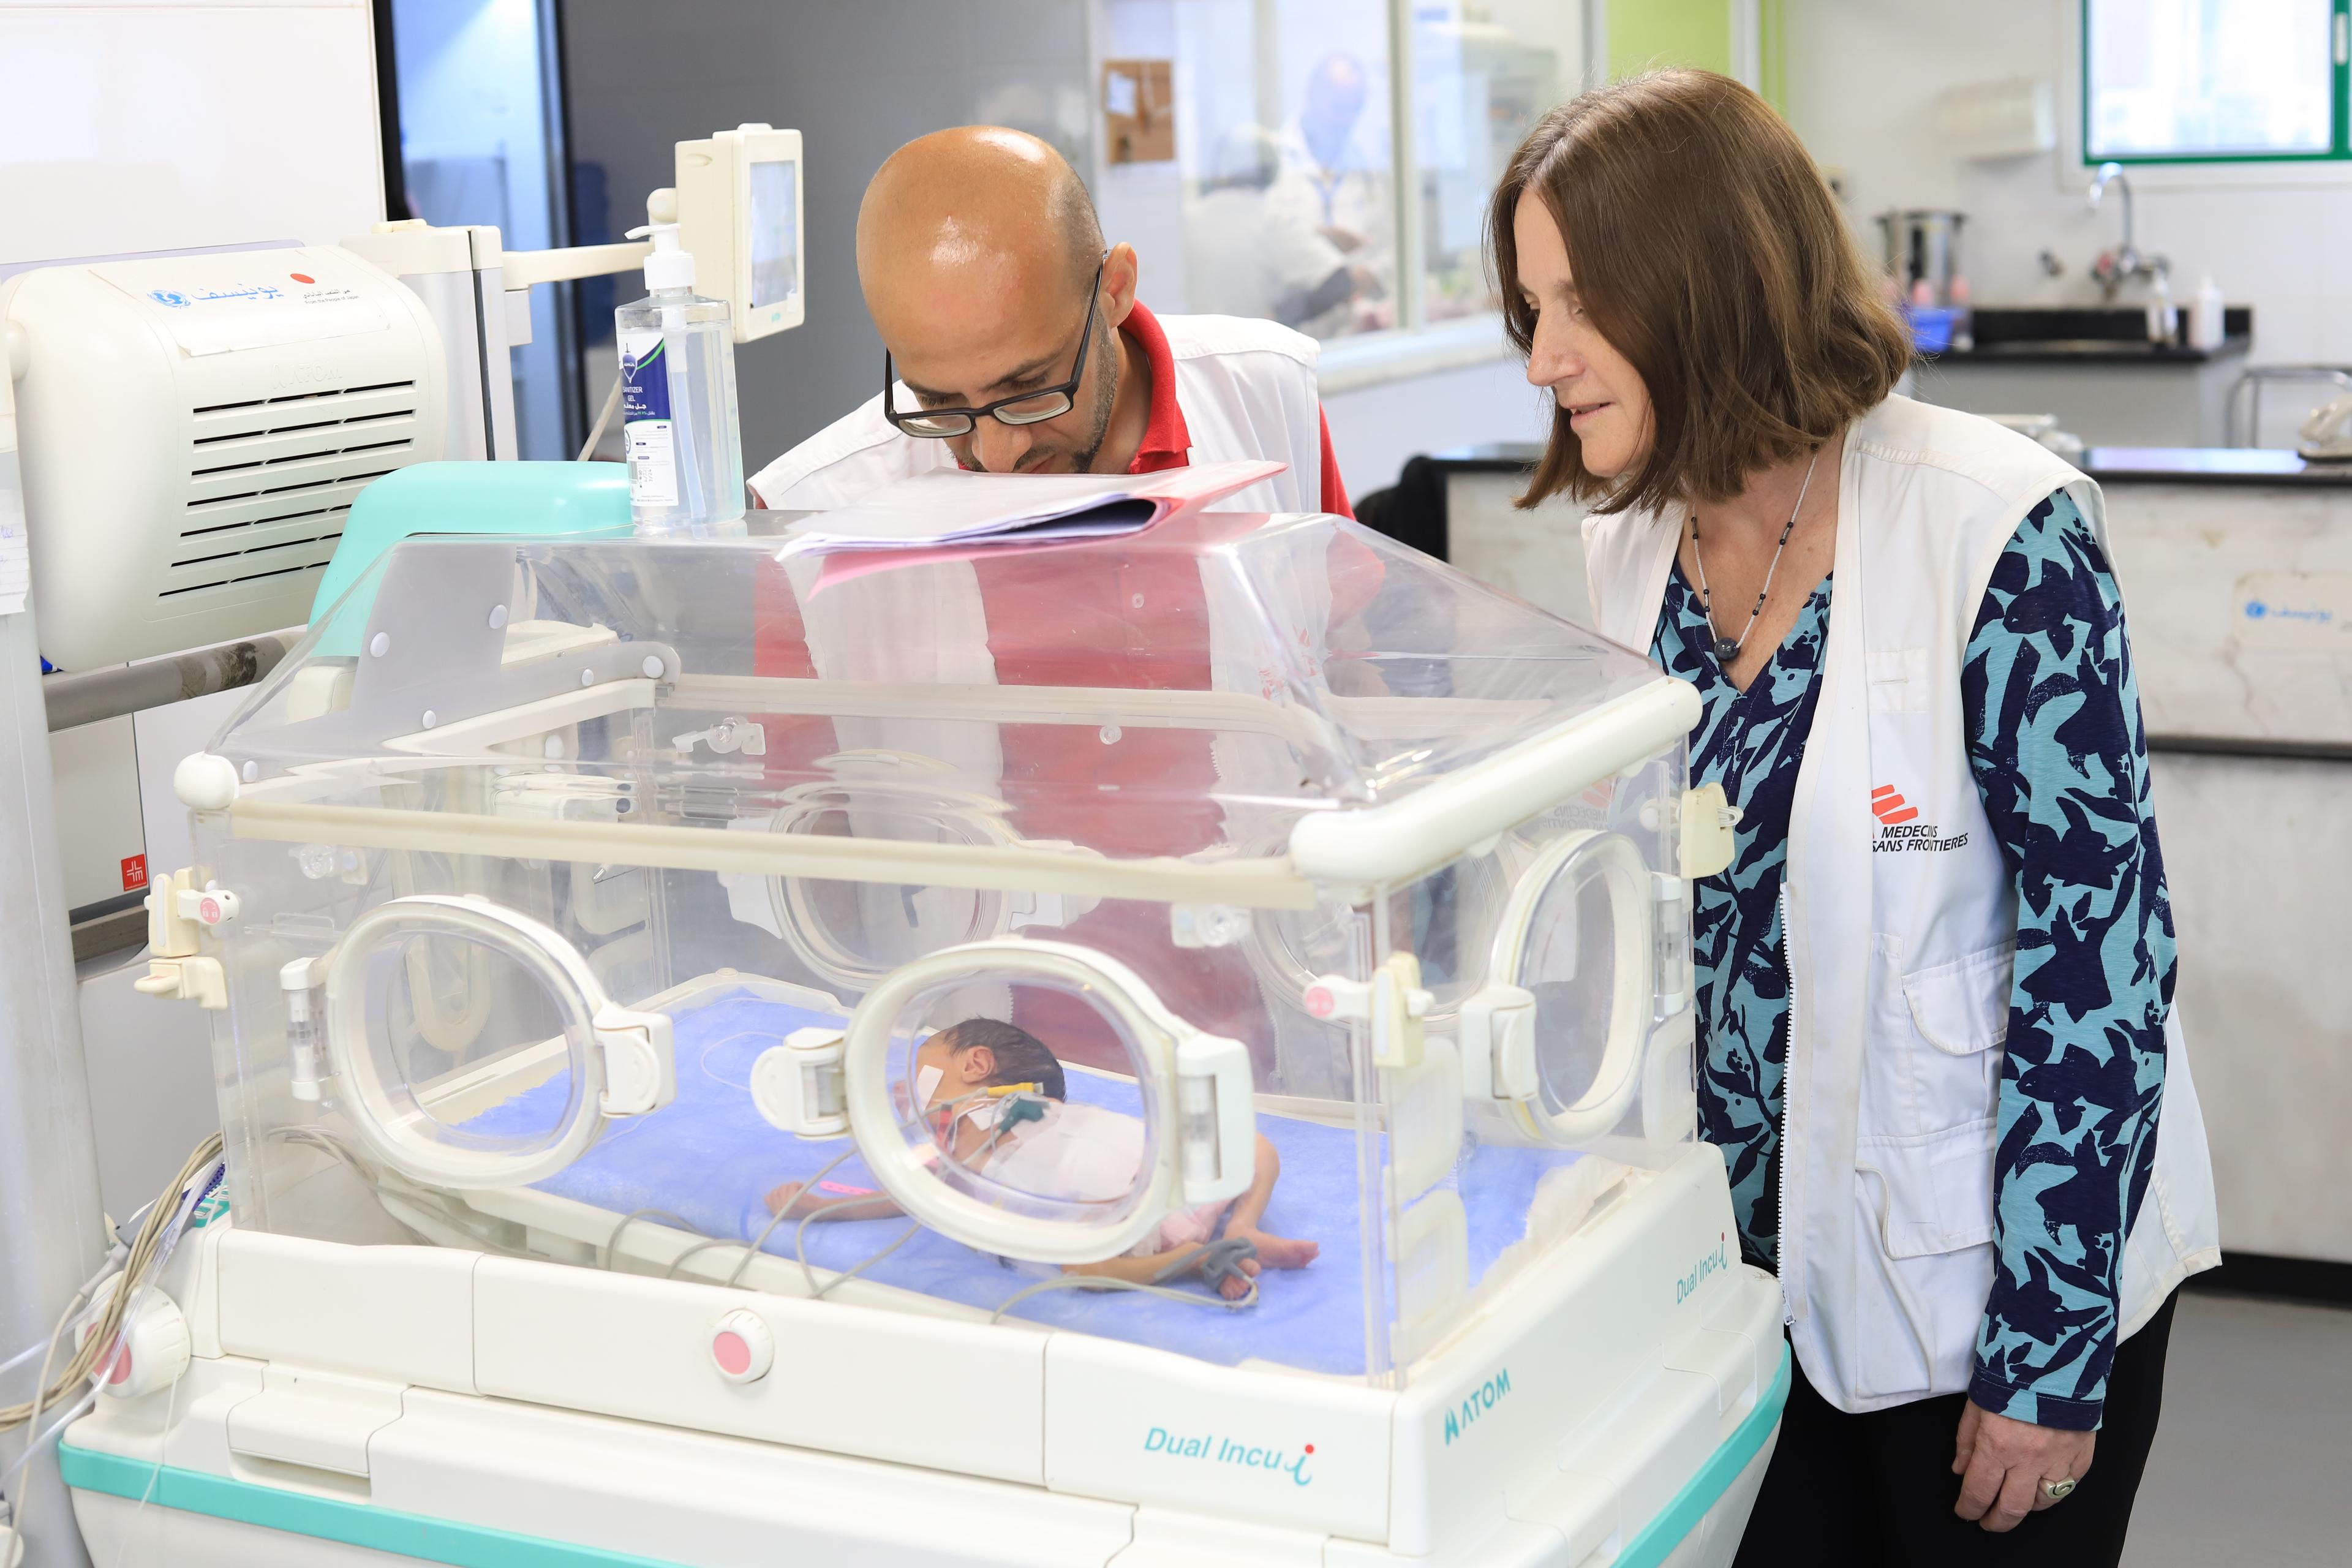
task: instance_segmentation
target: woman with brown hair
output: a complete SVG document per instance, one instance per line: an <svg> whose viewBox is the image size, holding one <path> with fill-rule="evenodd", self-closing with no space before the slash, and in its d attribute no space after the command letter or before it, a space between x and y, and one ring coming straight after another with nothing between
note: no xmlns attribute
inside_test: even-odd
<svg viewBox="0 0 2352 1568"><path fill-rule="evenodd" d="M1989 422L1893 395L1910 353L1802 144L1754 92L1711 72L1665 71L1593 90L1544 117L1497 187L1489 225L1509 332L1556 403L1551 440L1521 506L1559 492L1586 504L1585 567L1601 629L1696 685L1704 704L1690 765L1741 809L1733 866L1694 887L1702 1134L1724 1152L1745 1261L1780 1276L1797 1375L1740 1563L2116 1563L2158 1414L2174 1287L2218 1260L2209 1163L2172 998L2173 941L2132 664L2095 485L2037 445Z"/></svg>

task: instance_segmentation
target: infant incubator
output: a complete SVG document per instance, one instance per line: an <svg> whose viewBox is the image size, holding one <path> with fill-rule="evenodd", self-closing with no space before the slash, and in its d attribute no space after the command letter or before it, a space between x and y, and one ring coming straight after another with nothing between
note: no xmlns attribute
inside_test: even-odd
<svg viewBox="0 0 2352 1568"><path fill-rule="evenodd" d="M158 972L213 1012L229 1202L175 1257L162 1292L185 1342L175 1380L131 1379L70 1431L63 1462L99 1561L635 1563L1726 1563L1746 1517L1789 1384L1776 1288L1738 1261L1722 1159L1696 1138L1687 879L1719 869L1729 840L1719 793L1686 789L1684 741L1697 699L1642 658L1338 518L1181 513L1138 534L955 552L798 552L772 518L722 541L412 537L385 551L177 782L194 815L196 865L163 889Z"/></svg>

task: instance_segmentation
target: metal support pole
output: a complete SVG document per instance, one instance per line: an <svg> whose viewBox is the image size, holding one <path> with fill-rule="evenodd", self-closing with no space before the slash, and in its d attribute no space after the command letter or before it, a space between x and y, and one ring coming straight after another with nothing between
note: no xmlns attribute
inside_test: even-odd
<svg viewBox="0 0 2352 1568"><path fill-rule="evenodd" d="M48 731L33 614L29 605L20 613L0 616L0 886L8 889L14 910L0 938L0 1361L47 1339L75 1289L104 1258L103 1217L56 822ZM89 1568L53 1448L37 1458L13 1486L10 1505L30 1526L24 1568ZM10 381L0 355L0 527L23 524ZM28 1365L0 1380L0 1403L27 1396L38 1367ZM0 1455L13 1462L23 1433L0 1434Z"/></svg>
<svg viewBox="0 0 2352 1568"><path fill-rule="evenodd" d="M168 657L85 672L51 674L41 681L49 730L53 732L256 683L271 672L308 629L299 626Z"/></svg>

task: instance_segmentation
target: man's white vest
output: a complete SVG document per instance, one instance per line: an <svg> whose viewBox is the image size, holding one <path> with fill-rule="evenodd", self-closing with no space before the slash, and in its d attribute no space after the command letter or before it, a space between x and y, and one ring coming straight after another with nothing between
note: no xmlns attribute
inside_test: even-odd
<svg viewBox="0 0 2352 1568"><path fill-rule="evenodd" d="M1838 1407L1857 1413L1965 1389L1995 1265L1993 1193L1997 1105L2018 921L2014 889L1969 767L1961 687L1962 657L1997 561L2030 509L2063 487L2105 547L2103 501L2096 485L2033 442L1983 419L1893 396L1850 429L1843 456L1830 622L1815 716L1795 787L1783 908L1792 999L1783 1126L1780 1265L1794 1350L1810 1380ZM2137 1332L2187 1275L2219 1263L2218 1228L2206 1141L2177 1011L2166 1022L2168 1054L2153 1175L2125 1247L2121 1334ZM1591 602L1608 637L1647 652L1687 511L1678 506L1588 518L1583 530ZM2039 1224L2039 1212L2019 1204L2008 1223Z"/></svg>

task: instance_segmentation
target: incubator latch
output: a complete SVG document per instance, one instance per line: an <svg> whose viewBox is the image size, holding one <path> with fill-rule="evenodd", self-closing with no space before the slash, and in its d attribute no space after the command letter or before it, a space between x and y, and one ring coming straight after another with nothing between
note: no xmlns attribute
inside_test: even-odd
<svg viewBox="0 0 2352 1568"><path fill-rule="evenodd" d="M1197 1033L1179 1042L1175 1054L1180 1137L1180 1169L1184 1204L1196 1205L1236 1197L1247 1190L1255 1174L1256 1142L1254 1088L1247 1047L1238 1040Z"/></svg>
<svg viewBox="0 0 2352 1568"><path fill-rule="evenodd" d="M1418 959L1410 953L1392 953L1367 982L1357 982L1332 975L1318 976L1306 990L1303 999L1307 1014L1319 1019L1347 1018L1370 1022L1375 1066L1388 1069L1417 1067L1423 1058L1423 1019L1435 1002L1433 993L1422 987Z"/></svg>
<svg viewBox="0 0 2352 1568"><path fill-rule="evenodd" d="M236 920L238 909L236 896L227 890L199 886L205 879L202 869L191 868L172 873L155 883L144 900L149 916L150 973L133 984L139 992L159 998L190 1000L209 1010L220 1010L226 1005L226 973L218 960L198 956L201 932Z"/></svg>
<svg viewBox="0 0 2352 1568"><path fill-rule="evenodd" d="M1654 1015L1660 1019L1672 1017L1689 1005L1690 975L1688 960L1690 883L1679 876L1657 873L1652 876L1654 933Z"/></svg>
<svg viewBox="0 0 2352 1568"><path fill-rule="evenodd" d="M592 1019L596 1041L604 1055L605 1083L599 1107L606 1116L631 1116L649 1113L669 1103L677 1092L671 1045L671 1021L666 1014L632 1011L609 1003L598 1008Z"/></svg>
<svg viewBox="0 0 2352 1568"><path fill-rule="evenodd" d="M783 1044L763 1052L753 1064L750 1080L754 1107L772 1126L804 1138L822 1139L842 1136L850 1130L845 1107L844 1069L845 1035L836 1028L808 1027L792 1031Z"/></svg>
<svg viewBox="0 0 2352 1568"><path fill-rule="evenodd" d="M1715 875L1729 868L1735 852L1736 839L1735 829L1744 812L1728 804L1721 784L1708 784L1684 792L1679 824L1679 868L1682 878L1692 879Z"/></svg>
<svg viewBox="0 0 2352 1568"><path fill-rule="evenodd" d="M1462 1015L1462 1038L1466 1089L1476 1091L1480 1076L1484 1076L1486 1091L1494 1099L1523 1101L1534 1100L1539 1088L1536 1051L1537 1008L1534 994L1520 986L1496 984L1486 986L1465 1003Z"/></svg>
<svg viewBox="0 0 2352 1568"><path fill-rule="evenodd" d="M730 716L709 729L678 734L673 738L672 746L682 752L689 752L698 742L719 756L739 753L748 757L761 757L766 754L765 729L760 724L740 717Z"/></svg>

